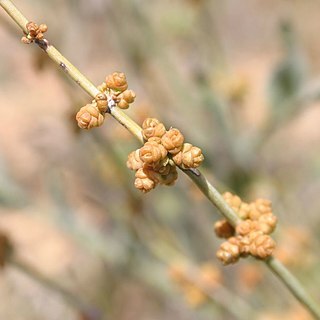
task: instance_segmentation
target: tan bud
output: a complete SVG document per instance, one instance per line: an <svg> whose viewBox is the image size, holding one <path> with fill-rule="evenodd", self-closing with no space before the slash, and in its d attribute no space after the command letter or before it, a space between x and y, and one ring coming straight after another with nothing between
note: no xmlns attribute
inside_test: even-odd
<svg viewBox="0 0 320 320"><path fill-rule="evenodd" d="M225 265L231 264L237 262L240 256L240 251L238 238L232 237L225 242L221 244L219 249L216 254L217 258Z"/></svg>
<svg viewBox="0 0 320 320"><path fill-rule="evenodd" d="M245 236L249 234L249 233L253 231L257 231L259 227L259 225L256 221L248 220L250 219L243 221L239 223L236 227L236 232L238 235Z"/></svg>
<svg viewBox="0 0 320 320"><path fill-rule="evenodd" d="M106 94L102 93L97 94L95 98L95 99L97 106L97 107L101 113L105 113L107 111L108 107L108 103Z"/></svg>
<svg viewBox="0 0 320 320"><path fill-rule="evenodd" d="M269 234L273 232L276 226L277 222L277 217L271 213L269 213L261 215L257 222L259 226L259 230L260 230L265 234Z"/></svg>
<svg viewBox="0 0 320 320"><path fill-rule="evenodd" d="M227 239L233 236L235 232L235 231L234 227L226 220L225 219L217 221L214 225L214 229L215 233L219 238L223 238Z"/></svg>
<svg viewBox="0 0 320 320"><path fill-rule="evenodd" d="M30 36L33 38L37 35L38 29L39 28L37 24L31 21L26 24L26 28Z"/></svg>
<svg viewBox="0 0 320 320"><path fill-rule="evenodd" d="M225 200L229 205L230 206L239 209L242 202L241 198L236 195L231 194L233 193L227 192L223 194L223 197Z"/></svg>
<svg viewBox="0 0 320 320"><path fill-rule="evenodd" d="M143 168L139 168L141 169L138 169L135 175L136 179L134 184L136 188L145 193L149 192L150 191L154 188L156 187L156 182L149 177L146 172Z"/></svg>
<svg viewBox="0 0 320 320"><path fill-rule="evenodd" d="M25 36L24 35L21 39L21 42L25 44L29 44L32 43L32 40Z"/></svg>
<svg viewBox="0 0 320 320"><path fill-rule="evenodd" d="M129 108L129 104L126 100L122 99L120 99L120 100L117 104L117 106L121 109L127 109Z"/></svg>
<svg viewBox="0 0 320 320"><path fill-rule="evenodd" d="M173 155L178 153L182 148L184 140L184 137L178 129L174 128L173 128L168 131L162 136L161 141L162 145L167 149L169 153L173 154Z"/></svg>
<svg viewBox="0 0 320 320"><path fill-rule="evenodd" d="M48 29L47 25L45 24L40 24L38 29L39 29L40 32L45 33Z"/></svg>
<svg viewBox="0 0 320 320"><path fill-rule="evenodd" d="M240 218L244 220L248 219L249 217L250 212L250 208L249 204L248 204L244 202L242 202L236 211L237 211L237 213L239 217Z"/></svg>
<svg viewBox="0 0 320 320"><path fill-rule="evenodd" d="M162 145L155 142L146 142L142 148L140 150L140 159L145 163L149 165L156 165L167 156L167 151Z"/></svg>
<svg viewBox="0 0 320 320"><path fill-rule="evenodd" d="M137 170L143 167L143 163L141 159L140 160L139 152L140 150L138 149L132 152L128 155L127 166L130 170Z"/></svg>
<svg viewBox="0 0 320 320"><path fill-rule="evenodd" d="M178 165L183 167L184 168L196 168L201 164L204 159L201 149L192 145L188 143L184 143L181 151L174 155L172 159Z"/></svg>
<svg viewBox="0 0 320 320"><path fill-rule="evenodd" d="M154 136L156 137L152 137L148 139L148 142L156 142L157 144L161 144L161 139L162 138L158 137Z"/></svg>
<svg viewBox="0 0 320 320"><path fill-rule="evenodd" d="M120 72L114 72L106 77L106 84L107 88L117 91L123 92L124 91L128 88L128 86L125 74Z"/></svg>
<svg viewBox="0 0 320 320"><path fill-rule="evenodd" d="M87 104L86 106L82 107L79 111L76 116L76 119L78 123L78 126L83 129L92 129L90 128L101 126L104 120L104 116L100 113L97 107L91 104Z"/></svg>
<svg viewBox="0 0 320 320"><path fill-rule="evenodd" d="M128 104L133 103L136 97L136 95L134 91L132 90L126 90L120 95L121 99L124 99Z"/></svg>
<svg viewBox="0 0 320 320"><path fill-rule="evenodd" d="M142 125L142 129L143 129L142 133L145 140L147 140L151 138L152 137L157 137L161 138L166 132L166 130L163 124L158 120L154 118L148 118L146 119L145 119Z"/></svg>
<svg viewBox="0 0 320 320"><path fill-rule="evenodd" d="M38 32L35 37L35 39L39 40L43 40L44 36L42 32Z"/></svg>
<svg viewBox="0 0 320 320"><path fill-rule="evenodd" d="M262 234L258 234L252 241L250 245L250 254L254 256L259 258L264 259L272 255L273 252L276 246L275 241L268 235Z"/></svg>

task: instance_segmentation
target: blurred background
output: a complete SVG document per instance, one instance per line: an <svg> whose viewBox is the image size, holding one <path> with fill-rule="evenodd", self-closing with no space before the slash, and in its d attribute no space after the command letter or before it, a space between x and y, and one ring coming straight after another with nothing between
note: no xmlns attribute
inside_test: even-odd
<svg viewBox="0 0 320 320"><path fill-rule="evenodd" d="M119 320L196 319L311 319L286 289L264 265L252 259L242 260L234 266L223 267L214 255L221 242L212 232L212 224L221 217L186 176L181 173L175 187L160 187L145 195L133 188L134 174L126 168L127 155L139 146L135 139L111 117L107 117L103 127L88 132L78 129L74 116L79 108L92 100L35 46L20 43L21 31L0 9L0 228L13 242L14 256L0 273L0 318L8 320L49 320L60 319L83 320L115 319ZM129 85L138 97L127 113L140 124L147 117L158 117L169 128L173 126L180 129L188 141L202 148L205 155L203 171L221 192L230 191L238 194L248 203L259 197L271 199L279 224L274 236L278 244L276 256L287 265L316 299L320 299L319 245L320 109L320 86L319 1L311 1L239 1L181 0L169 1L115 0L23 1L16 0L15 4L31 21L48 24L47 38L97 86L113 71L125 72Z"/></svg>

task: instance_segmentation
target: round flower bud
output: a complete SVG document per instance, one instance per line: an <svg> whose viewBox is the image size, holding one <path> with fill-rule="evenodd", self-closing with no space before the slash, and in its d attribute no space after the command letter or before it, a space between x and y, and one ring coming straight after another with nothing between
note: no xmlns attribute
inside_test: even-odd
<svg viewBox="0 0 320 320"><path fill-rule="evenodd" d="M117 91L123 92L124 91L128 88L128 86L125 74L123 73L118 72L114 72L106 77L106 84L107 88Z"/></svg>
<svg viewBox="0 0 320 320"><path fill-rule="evenodd" d="M121 99L124 99L128 104L133 103L136 97L136 95L134 91L132 90L126 90L120 95Z"/></svg>
<svg viewBox="0 0 320 320"><path fill-rule="evenodd" d="M216 254L217 258L225 265L231 264L237 262L240 256L239 242L236 237L231 237L225 242L221 244L219 249Z"/></svg>
<svg viewBox="0 0 320 320"><path fill-rule="evenodd" d="M120 100L117 104L117 106L121 109L127 109L129 108L129 104L126 100L122 99L120 99Z"/></svg>
<svg viewBox="0 0 320 320"><path fill-rule="evenodd" d="M132 170L137 170L143 167L143 161L140 159L139 152L141 150L137 149L129 154L128 158L127 163L126 162L128 168Z"/></svg>
<svg viewBox="0 0 320 320"><path fill-rule="evenodd" d="M225 200L229 205L230 206L234 208L239 208L242 202L241 198L236 195L233 195L233 194L229 192L225 192L223 195L223 197Z"/></svg>
<svg viewBox="0 0 320 320"><path fill-rule="evenodd" d="M39 27L40 28L38 28L41 33L45 33L48 29L47 25L45 24L40 24Z"/></svg>
<svg viewBox="0 0 320 320"><path fill-rule="evenodd" d="M204 159L204 157L200 148L194 146L188 143L184 143L181 151L175 155L173 157L173 161L178 165L183 167L184 168L196 168L201 164Z"/></svg>
<svg viewBox="0 0 320 320"><path fill-rule="evenodd" d="M86 106L82 107L79 111L76 116L76 119L78 123L78 126L83 129L92 129L90 128L101 126L104 120L104 116L100 113L97 107L91 104L87 104Z"/></svg>
<svg viewBox="0 0 320 320"><path fill-rule="evenodd" d="M184 140L184 137L178 129L173 128L168 131L162 136L161 141L162 145L167 149L169 153L173 154L173 155L178 153L182 148Z"/></svg>
<svg viewBox="0 0 320 320"><path fill-rule="evenodd" d="M239 223L236 227L236 233L242 236L248 235L250 232L258 230L258 223L255 221L253 221L248 219L248 220L243 221Z"/></svg>
<svg viewBox="0 0 320 320"><path fill-rule="evenodd" d="M268 235L262 234L257 234L257 235L252 241L250 245L250 254L254 256L259 258L264 259L272 255L276 245L274 240Z"/></svg>
<svg viewBox="0 0 320 320"><path fill-rule="evenodd" d="M101 113L105 113L107 111L108 107L108 103L106 94L102 93L97 94L95 98L95 99L97 106L97 107Z"/></svg>
<svg viewBox="0 0 320 320"><path fill-rule="evenodd" d="M265 234L269 234L273 232L276 226L277 222L277 217L271 213L267 213L269 214L264 214L261 216L260 217L257 222L259 226L259 230L260 230Z"/></svg>
<svg viewBox="0 0 320 320"><path fill-rule="evenodd" d="M145 119L142 125L142 129L143 129L142 133L145 140L147 140L151 138L152 137L157 137L161 138L166 132L165 126L158 120L154 118L149 118Z"/></svg>
<svg viewBox="0 0 320 320"><path fill-rule="evenodd" d="M146 193L152 190L156 186L156 182L151 179L146 173L144 169L143 168L139 168L141 169L138 169L135 175L136 179L134 184L136 188L145 193Z"/></svg>
<svg viewBox="0 0 320 320"><path fill-rule="evenodd" d="M143 162L149 165L156 165L167 156L167 151L162 145L155 142L146 142L139 152L140 158Z"/></svg>

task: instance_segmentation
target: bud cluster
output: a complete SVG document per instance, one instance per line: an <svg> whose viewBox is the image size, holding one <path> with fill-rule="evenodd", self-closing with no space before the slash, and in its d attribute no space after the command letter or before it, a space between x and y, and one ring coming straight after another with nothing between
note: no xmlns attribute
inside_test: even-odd
<svg viewBox="0 0 320 320"><path fill-rule="evenodd" d="M27 34L21 38L21 41L25 44L29 44L37 40L43 40L44 38L44 34L47 30L48 28L46 24L40 24L39 26L35 23L30 21L26 24Z"/></svg>
<svg viewBox="0 0 320 320"><path fill-rule="evenodd" d="M204 263L198 268L191 268L190 266L183 264L174 264L170 266L169 271L169 275L171 279L181 290L187 302L193 307L197 307L208 301L207 295L205 291L211 291L219 287L222 281L222 276L220 270L210 263Z"/></svg>
<svg viewBox="0 0 320 320"><path fill-rule="evenodd" d="M94 127L97 127L102 125L104 121L106 112L113 106L117 106L122 109L127 109L130 104L134 102L136 96L133 90L127 90L128 86L125 74L118 72L114 72L106 77L105 82L98 86L100 93L96 95L95 99L89 104L81 108L79 112L77 113L76 118L79 127L83 129L90 129Z"/></svg>
<svg viewBox="0 0 320 320"><path fill-rule="evenodd" d="M167 131L164 125L158 120L154 118L146 118L142 125L142 134L146 142L141 148L134 151L129 154L127 162L127 167L132 170L136 171L135 187L145 193L155 188L158 184L173 185L178 175L176 165L186 168L196 168L201 164L204 158L200 149L184 142L184 137L178 129L172 128Z"/></svg>
<svg viewBox="0 0 320 320"><path fill-rule="evenodd" d="M240 257L251 255L257 258L264 259L272 255L275 248L275 241L268 235L273 232L276 226L277 220L272 211L271 202L265 199L259 199L249 204L244 202L237 196L227 192L223 196L226 201L242 220L235 228L225 219L216 222L214 226L215 233L219 237L227 239L227 241L222 243L217 253L217 257L225 264L229 264L237 262Z"/></svg>

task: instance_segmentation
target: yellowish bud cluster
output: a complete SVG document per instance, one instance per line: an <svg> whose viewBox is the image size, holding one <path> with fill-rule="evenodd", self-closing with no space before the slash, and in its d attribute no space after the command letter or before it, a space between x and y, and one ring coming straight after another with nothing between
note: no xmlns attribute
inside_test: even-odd
<svg viewBox="0 0 320 320"><path fill-rule="evenodd" d="M100 126L103 122L105 117L106 112L112 107L117 106L122 109L127 109L130 104L134 102L136 95L133 90L127 90L128 86L125 74L118 72L114 72L106 77L105 82L98 86L100 93L96 95L95 99L91 103L80 109L76 116L76 119L80 128L85 129L89 129Z"/></svg>
<svg viewBox="0 0 320 320"><path fill-rule="evenodd" d="M200 165L204 158L200 149L184 142L184 137L178 129L172 128L167 131L164 125L158 120L154 118L146 118L142 125L142 134L146 142L141 148L134 151L129 154L127 162L127 167L132 170L136 171L135 187L145 193L155 188L158 184L173 185L178 176L176 165L186 168L195 168Z"/></svg>
<svg viewBox="0 0 320 320"><path fill-rule="evenodd" d="M193 307L198 307L208 301L208 297L206 292L211 291L217 288L221 284L222 280L222 276L220 270L210 263L206 263L197 268L191 268L190 266L183 264L174 264L169 267L169 275L172 281L180 288L183 293L185 300Z"/></svg>
<svg viewBox="0 0 320 320"><path fill-rule="evenodd" d="M276 216L273 215L270 201L265 199L259 199L249 204L245 203L237 196L227 192L223 196L226 201L243 221L241 222L234 229L227 220L221 220L216 222L214 226L215 233L219 237L227 239L227 241L222 244L217 252L217 257L225 264L229 264L237 262L240 257L244 257L250 254L251 255L261 259L265 259L270 256L271 256L275 248L275 241L268 235L273 232L276 226L277 220Z"/></svg>
<svg viewBox="0 0 320 320"><path fill-rule="evenodd" d="M21 41L25 44L29 44L37 40L43 40L44 38L44 34L47 30L48 28L46 24L40 24L39 26L35 23L30 21L26 24L27 34L21 38Z"/></svg>

